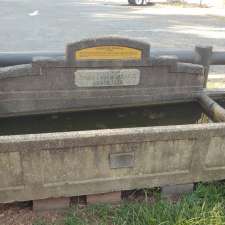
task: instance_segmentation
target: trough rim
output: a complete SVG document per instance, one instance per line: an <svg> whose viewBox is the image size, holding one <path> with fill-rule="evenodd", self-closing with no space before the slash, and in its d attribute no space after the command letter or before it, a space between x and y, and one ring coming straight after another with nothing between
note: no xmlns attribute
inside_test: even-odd
<svg viewBox="0 0 225 225"><path fill-rule="evenodd" d="M55 151L62 149L70 150L76 147L101 146L113 144L134 143L160 141L174 140L193 139L205 139L210 135L211 137L224 136L225 138L225 123L221 123L199 124L176 125L149 127L124 128L81 131L58 132L52 133L30 134L14 135L0 136L0 152L7 152L22 151L26 150L30 151L37 150L47 150L47 149ZM24 148L21 148L21 144L22 144Z"/></svg>

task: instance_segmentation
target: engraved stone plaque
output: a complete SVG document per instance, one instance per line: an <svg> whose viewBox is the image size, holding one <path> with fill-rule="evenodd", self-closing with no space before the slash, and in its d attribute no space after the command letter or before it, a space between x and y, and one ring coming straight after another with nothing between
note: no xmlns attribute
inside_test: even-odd
<svg viewBox="0 0 225 225"><path fill-rule="evenodd" d="M79 87L96 87L117 86L125 86L138 85L140 81L140 71L137 69L111 69L113 70L105 69L93 69L91 70L77 70L75 73L75 84Z"/></svg>
<svg viewBox="0 0 225 225"><path fill-rule="evenodd" d="M127 168L134 167L134 152L130 152L126 153L118 153L110 154L109 158L110 168L112 169L123 168Z"/></svg>

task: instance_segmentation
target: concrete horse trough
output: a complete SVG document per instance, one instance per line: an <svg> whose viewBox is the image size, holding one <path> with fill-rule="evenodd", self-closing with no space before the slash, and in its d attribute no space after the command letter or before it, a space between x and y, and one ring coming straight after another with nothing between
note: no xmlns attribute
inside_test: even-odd
<svg viewBox="0 0 225 225"><path fill-rule="evenodd" d="M90 198L94 195L133 189L193 184L194 182L220 180L225 178L225 122L225 110L207 95L217 98L222 98L224 93L217 95L216 93L207 91L204 87L207 79L204 66L196 64L184 63L179 62L176 57L163 56L157 57L151 57L149 44L123 38L113 38L109 37L83 41L68 45L65 58L37 58L33 60L32 64L0 68L0 115L2 123L15 117L22 118L29 115L37 115L73 111L96 110L129 107L161 105L168 106L173 103L194 102L204 108L204 113L210 117L209 123L196 124L195 119L190 123L175 125L135 127L107 129L103 128L90 130L61 132L35 133L31 131L15 135L4 135L4 127L0 127L0 203L33 200L36 205L41 205L41 199L56 199L68 205L68 197L86 195Z"/></svg>

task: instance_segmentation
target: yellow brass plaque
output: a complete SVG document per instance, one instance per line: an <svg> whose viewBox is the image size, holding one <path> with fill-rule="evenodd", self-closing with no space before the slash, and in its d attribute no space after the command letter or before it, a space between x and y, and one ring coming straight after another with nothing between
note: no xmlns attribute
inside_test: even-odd
<svg viewBox="0 0 225 225"><path fill-rule="evenodd" d="M97 46L99 47L94 47L82 49L75 52L75 59L78 60L141 60L142 53L141 50L140 50L133 48L126 47L120 46Z"/></svg>

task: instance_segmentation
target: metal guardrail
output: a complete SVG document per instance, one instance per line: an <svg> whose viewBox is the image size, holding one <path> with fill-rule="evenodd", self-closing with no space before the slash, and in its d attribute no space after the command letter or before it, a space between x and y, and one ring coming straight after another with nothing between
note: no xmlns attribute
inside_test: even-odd
<svg viewBox="0 0 225 225"><path fill-rule="evenodd" d="M0 52L0 67L3 67L16 65L29 64L31 63L33 58L41 56L42 57L60 57L64 56L64 52L43 52L39 51L41 52Z"/></svg>
<svg viewBox="0 0 225 225"><path fill-rule="evenodd" d="M196 59L196 53L195 51L187 50L162 50L158 49L160 50L152 50L151 54L152 56L169 55L174 55L178 57L179 61L189 63L193 63L199 61L197 60ZM213 51L210 57L209 64L212 65L225 65L225 52L221 51Z"/></svg>
<svg viewBox="0 0 225 225"><path fill-rule="evenodd" d="M158 56L162 55L177 56L178 60L182 62L191 63L197 63L201 64L205 66L210 65L225 65L225 52L219 51L212 51L212 47L197 47L196 46L195 51L188 50L184 50L168 49L169 50L161 49L151 49L151 57ZM64 52L43 52L39 51L41 52L0 52L0 67L11 66L16 65L27 64L31 63L33 58L36 57L40 56L45 57L62 57L64 56Z"/></svg>

